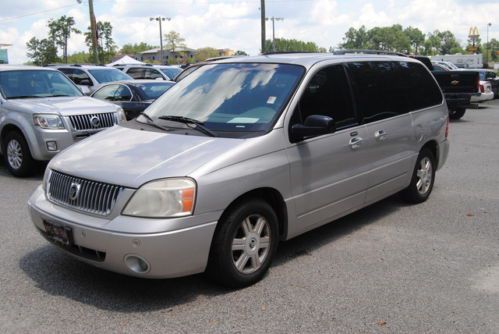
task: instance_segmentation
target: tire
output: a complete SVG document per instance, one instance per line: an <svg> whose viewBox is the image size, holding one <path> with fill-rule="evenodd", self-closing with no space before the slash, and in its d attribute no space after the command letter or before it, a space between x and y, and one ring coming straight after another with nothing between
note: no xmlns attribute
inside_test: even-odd
<svg viewBox="0 0 499 334"><path fill-rule="evenodd" d="M36 165L30 153L29 147L23 135L17 131L10 131L4 138L2 142L3 145L2 150L5 164L10 173L18 177L23 177L30 176L34 172Z"/></svg>
<svg viewBox="0 0 499 334"><path fill-rule="evenodd" d="M464 108L457 108L453 110L451 110L449 111L449 115L450 119L454 120L458 120L462 118L464 115L466 111L466 109Z"/></svg>
<svg viewBox="0 0 499 334"><path fill-rule="evenodd" d="M259 199L248 199L231 209L220 221L213 239L207 271L208 276L220 285L231 288L242 288L253 284L262 279L270 266L279 242L278 219L271 206L267 203ZM257 226L261 227L261 233L257 232Z"/></svg>
<svg viewBox="0 0 499 334"><path fill-rule="evenodd" d="M402 198L409 203L416 204L426 201L429 197L432 191L435 179L436 171L436 160L431 150L424 148L419 153L413 173L410 185L405 189L401 193ZM426 169L426 173L423 171L429 162L429 169ZM420 180L422 184L419 183Z"/></svg>

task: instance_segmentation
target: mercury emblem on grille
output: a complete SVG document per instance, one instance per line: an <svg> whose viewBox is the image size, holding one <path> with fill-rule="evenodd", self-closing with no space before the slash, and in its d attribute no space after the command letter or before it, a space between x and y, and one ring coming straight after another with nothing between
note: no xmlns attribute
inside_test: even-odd
<svg viewBox="0 0 499 334"><path fill-rule="evenodd" d="M69 195L69 199L73 201L75 201L78 197L80 192L81 186L81 184L74 182L72 182L70 188Z"/></svg>
<svg viewBox="0 0 499 334"><path fill-rule="evenodd" d="M99 128L101 124L100 118L96 116L92 116L90 119L90 121L91 125L95 128Z"/></svg>

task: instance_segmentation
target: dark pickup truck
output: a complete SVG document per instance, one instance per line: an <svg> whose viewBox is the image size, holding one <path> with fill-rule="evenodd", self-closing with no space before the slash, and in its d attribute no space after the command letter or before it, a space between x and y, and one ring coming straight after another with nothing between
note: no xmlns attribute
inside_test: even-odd
<svg viewBox="0 0 499 334"><path fill-rule="evenodd" d="M426 65L432 73L437 81L445 97L449 111L449 118L456 120L462 118L464 115L466 110L470 105L470 100L472 96L479 95L479 74L475 71L458 70L454 71L449 71L435 70L429 58L420 56L414 56L413 58L418 59Z"/></svg>

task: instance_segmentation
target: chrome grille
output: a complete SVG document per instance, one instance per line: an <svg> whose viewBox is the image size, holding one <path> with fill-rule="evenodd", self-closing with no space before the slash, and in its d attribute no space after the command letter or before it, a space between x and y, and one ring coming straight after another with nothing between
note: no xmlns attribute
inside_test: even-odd
<svg viewBox="0 0 499 334"><path fill-rule="evenodd" d="M47 186L47 195L50 201L78 210L100 215L108 215L112 210L120 193L125 189L123 187L89 180L71 176L54 171L50 171L49 182ZM73 187L79 188L75 197Z"/></svg>
<svg viewBox="0 0 499 334"><path fill-rule="evenodd" d="M78 131L92 130L96 130L111 127L117 123L117 119L115 113L102 113L98 114L74 115L68 116L72 127L72 128Z"/></svg>

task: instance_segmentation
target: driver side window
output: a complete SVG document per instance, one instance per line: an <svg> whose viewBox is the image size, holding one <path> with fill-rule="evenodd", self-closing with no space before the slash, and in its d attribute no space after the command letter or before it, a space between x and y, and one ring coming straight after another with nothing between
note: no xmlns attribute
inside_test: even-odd
<svg viewBox="0 0 499 334"><path fill-rule="evenodd" d="M313 115L324 115L332 118L335 122L337 129L344 129L358 124L358 119L355 114L352 102L352 98L348 82L343 65L334 65L323 69L315 74L308 84L293 115L292 124L303 123L308 116Z"/></svg>

